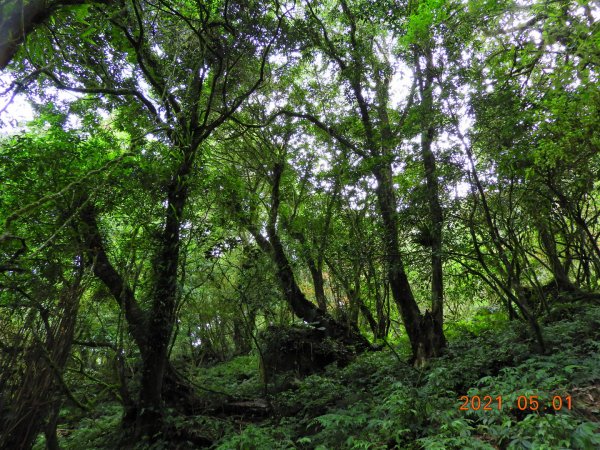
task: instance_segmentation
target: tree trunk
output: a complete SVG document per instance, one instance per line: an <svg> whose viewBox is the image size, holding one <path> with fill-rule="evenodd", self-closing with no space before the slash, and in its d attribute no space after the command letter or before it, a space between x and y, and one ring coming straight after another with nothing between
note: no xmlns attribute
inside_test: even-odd
<svg viewBox="0 0 600 450"><path fill-rule="evenodd" d="M356 18L347 2L342 2L340 6L350 26L351 42L349 57L343 56L324 31L321 42L325 51L339 66L341 76L348 82L355 101L364 136L364 146L358 146L346 138L339 132L323 123L315 117L308 114L287 113L293 116L307 119L325 131L342 145L366 159L371 159L371 172L377 180L376 196L383 224L383 237L387 275L393 298L399 310L412 347L413 357L417 360L439 355L444 343L442 326L422 315L412 293L399 250L398 233L398 223L392 175L392 167L393 153L398 144L397 133L393 131L388 114L389 100L389 89L392 71L388 62L370 60L374 71L368 75L363 72L368 65L364 64L366 55L363 48L358 46L355 37L357 27ZM362 82L371 75L375 82L375 101L371 103L364 91ZM403 116L406 116L412 104L412 92ZM437 307L436 314L440 313L441 309Z"/></svg>
<svg viewBox="0 0 600 450"><path fill-rule="evenodd" d="M368 316L371 312L360 298L361 311L368 320L376 339L380 339L385 337L387 329L387 324L389 321L389 317L386 313L385 308L385 294L382 295L381 290L379 286L383 284L387 288L387 282L382 282L378 279L376 270L372 259L369 258L366 263L365 274L366 279L369 290L375 296L375 305L376 319Z"/></svg>
<svg viewBox="0 0 600 450"><path fill-rule="evenodd" d="M464 149L469 163L472 176L471 181L473 184L481 202L486 224L492 244L489 248L496 251L495 255L499 261L499 266L508 280L504 283L489 270L481 253L473 230L471 232L473 240L479 261L498 287L506 294L510 315L515 311L510 309L513 301L531 328L536 339L538 348L542 354L546 349L543 334L535 316L527 305L518 273L515 275L515 268L513 262L509 258L505 249L506 246L494 221L488 204L487 199L474 162L471 146L465 145ZM458 122L456 117L453 116L454 124L458 131ZM476 199L475 191L472 196Z"/></svg>
<svg viewBox="0 0 600 450"><path fill-rule="evenodd" d="M378 324L370 310L361 297L360 268L355 268L353 285L351 285L349 280L345 278L331 261L325 259L325 261L330 270L336 278L344 291L349 303L349 314L348 320L351 327L358 328L358 321L359 313L362 314L367 321L373 333L375 338L378 338Z"/></svg>
<svg viewBox="0 0 600 450"><path fill-rule="evenodd" d="M589 227L582 213L581 208L569 200L563 192L551 183L550 182L550 187L556 195L559 201L561 207L571 218L581 231L582 235L584 237L583 242L587 241L589 247L591 252L590 258L595 268L596 273L600 275L600 246Z"/></svg>
<svg viewBox="0 0 600 450"><path fill-rule="evenodd" d="M46 425L44 429L44 433L46 442L46 450L60 450L60 446L58 441L57 430L60 408L61 403L57 400L52 407L48 417Z"/></svg>
<svg viewBox="0 0 600 450"><path fill-rule="evenodd" d="M169 366L168 359L168 350L174 324L177 295L177 276L180 247L180 227L184 208L187 198L187 180L192 166L195 149L191 147L185 154L184 159L168 188L165 227L162 234L160 251L158 255L155 271L155 285L151 310L147 315L141 310L131 289L109 261L98 226L94 206L89 202L80 209L80 233L85 246L89 262L93 266L95 275L105 284L124 311L130 332L140 351L142 358L142 376L139 403L133 412L137 414L135 424L137 437L146 436L154 436L161 430L163 409L162 391L165 374Z"/></svg>
<svg viewBox="0 0 600 450"><path fill-rule="evenodd" d="M398 221L391 163L395 142L387 110L389 103L389 86L391 78L388 71L384 68L380 70L376 69L374 75L376 83L376 110L381 130L381 145L378 144L373 129L373 125L361 87L355 82L354 87L356 99L359 105L368 148L371 156L379 160L373 167L372 172L377 181L376 196L383 224L383 239L385 251L389 285L400 313L411 344L414 363L422 366L427 359L440 355L445 345L442 322L429 314L422 315L413 295L404 267L398 239ZM436 273L434 306L436 315L441 318L443 314L442 304L443 292L440 272ZM435 182L431 188L437 200L437 183ZM439 246L441 250L441 218L439 223ZM434 253L436 260L441 262L441 251ZM426 137L430 146L432 135L427 133ZM412 101L410 99L404 112L407 113ZM431 125L428 121L428 128L424 132L428 131ZM435 176L435 172L431 172L430 177ZM433 77L433 71L428 73ZM440 263L436 268L442 268Z"/></svg>
<svg viewBox="0 0 600 450"><path fill-rule="evenodd" d="M429 207L431 226L430 232L431 244L432 291L432 314L436 328L443 325L443 302L444 292L443 288L442 243L443 214L439 199L439 190L435 157L432 150L432 145L435 132L433 121L433 94L434 70L431 49L428 45L423 52L426 60L426 65L423 74L419 62L419 54L415 51L416 74L422 101L421 136L421 155L425 173L426 185L426 194Z"/></svg>
<svg viewBox="0 0 600 450"><path fill-rule="evenodd" d="M58 380L62 380L62 374L71 350L80 298L82 294L81 279L84 271L80 267L73 282L64 286L60 294L60 300L56 314L57 319L47 331L45 343L31 343L25 353L24 368L17 386L14 386L9 398L7 419L0 417L0 448L11 449L31 448L39 432L44 428L50 431L56 418L54 413L60 400L56 394L64 388ZM44 427L44 421L48 418L48 427ZM52 433L48 444L52 445ZM47 317L43 320L48 321Z"/></svg>
<svg viewBox="0 0 600 450"><path fill-rule="evenodd" d="M302 247L302 252L310 272L313 283L317 304L320 309L325 312L327 311L327 301L324 289L324 282L322 270L322 264L318 264L313 257L305 235L301 232L297 231L291 231L290 235L298 241Z"/></svg>
<svg viewBox="0 0 600 450"><path fill-rule="evenodd" d="M94 206L89 200L80 210L79 215L80 221L79 232L84 245L88 263L93 269L94 275L102 281L124 312L130 334L138 347L141 353L145 353L147 345L146 330L146 319L135 298L134 293L114 267L108 258L97 222L97 214ZM82 203L88 199L81 199Z"/></svg>
<svg viewBox="0 0 600 450"><path fill-rule="evenodd" d="M252 342L251 336L254 325L254 317L249 317L248 323L242 318L236 316L233 320L233 335L234 351L236 355L247 355L252 349L251 341Z"/></svg>
<svg viewBox="0 0 600 450"><path fill-rule="evenodd" d="M306 299L296 281L290 264L279 240L278 236L270 236L271 240L271 254L274 262L278 270L278 278L281 287L292 309L297 316L307 322L319 327L325 327L327 335L346 343L357 346L357 349L363 350L370 348L370 344L359 332L336 321L328 314Z"/></svg>
<svg viewBox="0 0 600 450"><path fill-rule="evenodd" d="M393 187L391 166L388 164L383 167L378 165L374 171L378 184L376 192L383 223L384 242L388 277L393 297L401 314L404 326L407 332L411 346L415 364L422 365L426 359L440 355L445 341L441 325L437 324L429 313L422 316L414 297L405 271L399 249L396 203Z"/></svg>
<svg viewBox="0 0 600 450"><path fill-rule="evenodd" d="M575 288L569 279L568 275L564 268L564 267L559 258L556 248L556 243L552 236L547 223L543 221L538 221L538 230L543 248L548 258L553 275L558 288L562 290L570 291L575 289Z"/></svg>
<svg viewBox="0 0 600 450"><path fill-rule="evenodd" d="M142 356L143 364L140 397L141 410L136 427L140 436L154 436L162 428L163 404L162 394L163 380L168 364L168 352L175 321L177 299L178 273L180 250L180 230L184 209L188 196L188 181L196 151L197 145L192 144L183 153L183 161L174 175L167 191L167 198L165 227L161 239L161 248L156 267L156 279L152 307L149 317L147 333L147 350Z"/></svg>
<svg viewBox="0 0 600 450"><path fill-rule="evenodd" d="M0 70L3 70L10 62L17 51L20 44L24 41L28 34L34 31L36 27L45 22L54 12L62 7L92 3L87 0L50 1L46 0L4 0L2 6L0 6L0 21ZM95 0L94 3L109 3L105 0Z"/></svg>
<svg viewBox="0 0 600 450"><path fill-rule="evenodd" d="M305 296L297 283L290 263L286 255L277 230L277 225L280 200L280 182L284 167L283 163L278 162L274 164L272 178L271 203L268 222L266 227L268 239L263 236L253 224L246 222L246 226L257 242L262 251L269 255L277 268L277 278L287 301L296 316L313 325L324 328L327 335L343 342L354 346L359 350L370 348L370 344L359 332L335 320L328 314L309 301Z"/></svg>
<svg viewBox="0 0 600 450"><path fill-rule="evenodd" d="M327 311L327 301L324 288L324 281L323 277L322 268L317 267L317 266L311 257L309 260L309 268L313 282L315 293L315 298L317 302L318 307L323 311Z"/></svg>

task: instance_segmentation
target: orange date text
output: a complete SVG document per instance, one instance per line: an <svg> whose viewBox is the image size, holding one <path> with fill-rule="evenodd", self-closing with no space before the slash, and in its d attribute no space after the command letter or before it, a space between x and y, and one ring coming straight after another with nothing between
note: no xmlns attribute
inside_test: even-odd
<svg viewBox="0 0 600 450"><path fill-rule="evenodd" d="M555 395L545 403L539 396L533 395L529 396L521 395L516 398L516 404L510 406L510 410L531 411L559 411L563 409L572 410L572 399L570 395L564 396ZM464 395L459 398L460 403L459 410L464 411L473 411L484 410L482 411L502 410L505 405L501 395L495 396L488 395L482 396L477 395L471 396Z"/></svg>

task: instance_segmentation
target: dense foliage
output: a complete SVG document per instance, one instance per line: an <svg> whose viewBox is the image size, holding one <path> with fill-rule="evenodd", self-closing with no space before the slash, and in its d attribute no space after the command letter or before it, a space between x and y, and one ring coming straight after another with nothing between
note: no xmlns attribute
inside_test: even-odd
<svg viewBox="0 0 600 450"><path fill-rule="evenodd" d="M0 3L0 425L0 448L218 448L222 449L331 448L580 448L600 448L600 307L600 88L600 8L592 1L381 0L276 1L5 0ZM28 121L13 118L27 104L34 110Z"/></svg>

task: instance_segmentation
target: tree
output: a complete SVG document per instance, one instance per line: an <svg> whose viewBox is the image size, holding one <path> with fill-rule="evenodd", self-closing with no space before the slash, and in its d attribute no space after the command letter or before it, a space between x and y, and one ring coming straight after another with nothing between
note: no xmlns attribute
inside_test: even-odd
<svg viewBox="0 0 600 450"><path fill-rule="evenodd" d="M65 396L77 403L63 379L75 336L77 319L81 301L90 283L90 279L74 227L73 199L70 195L85 179L94 176L88 170L90 164L80 159L80 152L92 149L95 157L103 158L106 151L114 143L106 134L98 133L92 142L86 142L75 133L63 130L66 118L47 108L30 133L3 139L0 156L3 160L2 177L17 182L6 186L2 193L2 221L6 230L0 243L0 263L4 268L0 274L0 307L3 319L0 381L3 397L0 407L0 422L3 431L0 437L0 445L4 448L30 448L40 430L44 428L49 448L57 448L55 428L59 410ZM60 165L61 171L47 170ZM109 164L95 174L109 169ZM43 123L50 126L44 130Z"/></svg>
<svg viewBox="0 0 600 450"><path fill-rule="evenodd" d="M122 114L134 114L138 118L122 127L132 137L131 145L139 151L145 147L138 142L151 132L163 143L164 163L170 168L156 184L164 191L163 225L156 243L156 260L150 306L144 308L127 282L111 261L98 221L99 207L89 193L83 192L80 198L79 231L85 245L88 263L94 267L94 273L107 287L124 310L130 331L140 351L143 363L141 387L136 418L138 435L154 436L160 429L163 410L163 381L168 370L168 351L175 321L182 226L190 193L190 181L197 173L203 145L209 137L264 82L268 55L277 37L283 13L277 6L258 5L248 8L229 3L206 6L202 4L162 2L155 4L133 1L90 8L86 5L54 16L55 22L27 45L28 56L20 61L25 70L32 70L45 84L64 90L97 97L100 102L106 102Z"/></svg>
<svg viewBox="0 0 600 450"><path fill-rule="evenodd" d="M323 264L323 247L317 251L322 252L315 263L312 257L304 234L298 225L299 219L297 214L304 200L306 179L300 181L300 192L296 192L293 183L285 183L285 177L289 171L291 155L295 150L293 143L294 133L289 124L274 124L269 127L243 131L238 157L243 164L235 163L226 177L221 178L225 188L225 196L222 200L224 209L228 210L238 223L248 231L262 252L270 257L275 267L276 275L283 293L294 314L305 322L323 330L326 335L348 343L362 350L370 348L368 341L354 328L333 319L322 304L324 296L322 272ZM286 252L283 236L286 232L303 246L300 251L309 269L315 288L316 305L308 300L300 287L291 262ZM294 191L295 204L290 205L285 204L285 191ZM326 241L329 232L326 224L322 237L321 245ZM290 213L283 215L282 210L285 205ZM264 214L259 206L262 202L266 206ZM244 174L244 178L234 175L234 172Z"/></svg>
<svg viewBox="0 0 600 450"><path fill-rule="evenodd" d="M26 93L36 112L36 119L17 130L4 129L0 138L0 313L0 446L30 446L42 429L51 448L61 444L55 426L75 409L84 414L103 402L114 402L127 430L119 446L161 439L190 440L197 446L209 446L217 434L196 435L190 417L227 414L269 414L268 400L238 397L270 393L253 387L214 389L204 379L207 367L244 354L237 361L278 360L277 350L301 350L312 363L313 343L322 349L319 368L335 360L342 365L361 351L378 349L405 332L413 364L424 371L426 362L444 352L446 322L465 318L484 305L503 304L504 315L527 324L516 343L536 346L542 354L557 342L542 326L554 315L572 314L581 300L594 301L600 273L598 121L597 7L591 2L500 2L331 0L320 2L120 0L116 2L56 1L3 2L1 8L0 57L8 104ZM311 339L296 347L303 334L280 329L301 324ZM327 372L309 382L326 389ZM263 347L259 340L273 330L274 344ZM301 367L298 357L285 368Z"/></svg>
<svg viewBox="0 0 600 450"><path fill-rule="evenodd" d="M306 26L305 40L311 44L310 50L328 59L321 70L335 70L349 103L343 106L348 115L342 119L352 133L342 133L340 124L335 125L314 113L314 105L302 104L303 112L286 111L287 115L304 120L315 125L347 149L362 159L377 183L375 192L383 226L382 233L386 258L387 276L393 297L400 312L411 343L414 358L420 364L428 358L439 354L444 345L442 326L438 321L442 313L440 301L440 254L437 243L434 255L436 269L435 286L435 318L431 313L421 314L407 277L398 239L399 225L397 214L397 203L393 179L394 151L404 136L399 137L414 100L414 87L407 97L404 110L399 114L390 110L390 84L394 69L390 57L389 40L395 36L365 17L364 12L365 4L353 4L343 1L338 4L325 4L320 8L310 1L304 5ZM430 171L431 155L427 151L431 132L430 127L424 132L424 153L427 157L431 198L435 198L434 174ZM431 92L430 86L423 85L422 93ZM368 7L367 12L378 14L379 10ZM439 231L441 226L438 216L435 221ZM334 22L334 17L342 23ZM434 207L436 215L440 211Z"/></svg>

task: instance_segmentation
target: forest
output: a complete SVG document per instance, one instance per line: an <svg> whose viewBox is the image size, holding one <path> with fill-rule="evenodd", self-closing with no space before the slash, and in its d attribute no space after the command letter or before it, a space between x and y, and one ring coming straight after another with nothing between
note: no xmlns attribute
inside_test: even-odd
<svg viewBox="0 0 600 450"><path fill-rule="evenodd" d="M599 449L600 438L600 3L586 0L0 0L0 449L214 449L265 450L288 449Z"/></svg>

